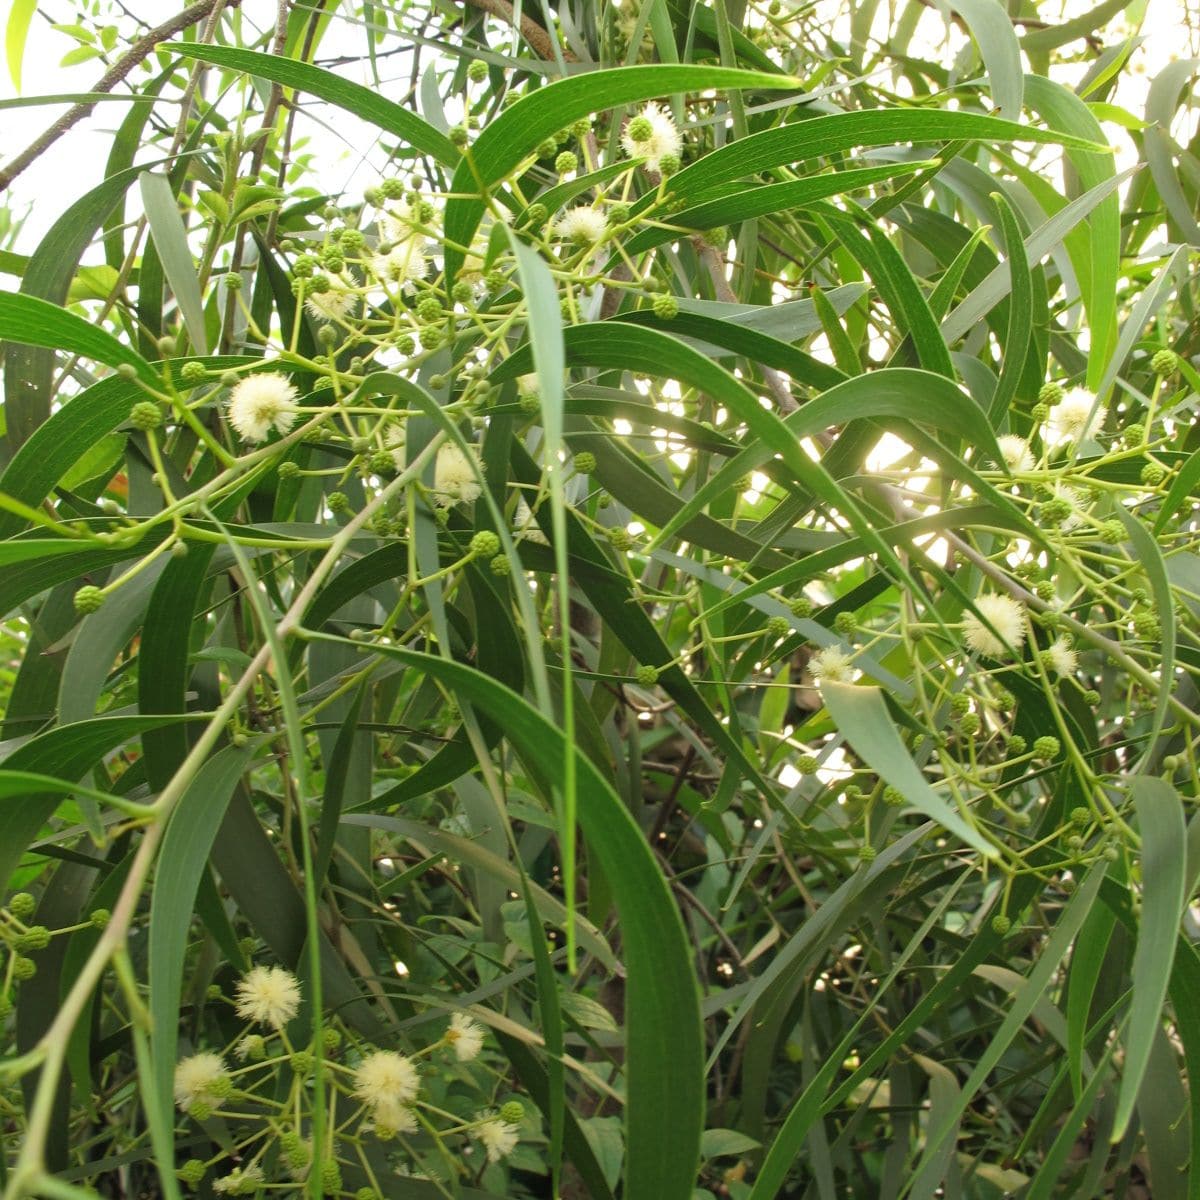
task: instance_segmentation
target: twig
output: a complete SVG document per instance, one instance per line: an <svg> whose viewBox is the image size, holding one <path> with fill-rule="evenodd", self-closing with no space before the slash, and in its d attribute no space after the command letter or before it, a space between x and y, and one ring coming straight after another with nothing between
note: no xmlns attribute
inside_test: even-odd
<svg viewBox="0 0 1200 1200"><path fill-rule="evenodd" d="M522 13L519 26L520 33L535 52L546 60L554 60L556 56L553 43L546 29L531 18ZM465 0L469 6L506 20L510 25L515 24L513 5L506 0ZM577 61L576 56L569 50L564 47L562 51L563 58L569 61Z"/></svg>
<svg viewBox="0 0 1200 1200"><path fill-rule="evenodd" d="M207 16L218 0L199 0L168 21L156 27L135 42L130 49L98 82L91 90L96 93L109 93L136 67L149 56L158 44ZM0 192L2 192L43 153L79 121L90 114L95 105L94 101L75 105L59 118L40 136L0 171ZM228 7L237 7L242 0L228 0Z"/></svg>

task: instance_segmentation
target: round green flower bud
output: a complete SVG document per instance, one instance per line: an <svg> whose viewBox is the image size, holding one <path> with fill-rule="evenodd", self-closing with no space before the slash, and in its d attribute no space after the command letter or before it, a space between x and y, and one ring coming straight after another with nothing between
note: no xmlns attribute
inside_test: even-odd
<svg viewBox="0 0 1200 1200"><path fill-rule="evenodd" d="M1066 840L1066 845L1072 852L1077 852L1083 848L1085 844L1085 839L1078 835L1071 835Z"/></svg>
<svg viewBox="0 0 1200 1200"><path fill-rule="evenodd" d="M183 383L193 386L204 382L207 377L207 371L203 364L195 360L184 363L180 371L180 377Z"/></svg>
<svg viewBox="0 0 1200 1200"><path fill-rule="evenodd" d="M1124 438L1126 443L1129 447L1134 448L1141 446L1145 443L1146 435L1146 430L1144 426L1135 423L1124 430Z"/></svg>
<svg viewBox="0 0 1200 1200"><path fill-rule="evenodd" d="M837 614L834 620L834 628L837 633L843 637L847 637L854 633L857 627L857 620L854 613L848 611L844 611Z"/></svg>
<svg viewBox="0 0 1200 1200"><path fill-rule="evenodd" d="M314 1062L314 1055L308 1050L298 1050L293 1053L291 1057L292 1068L297 1075L302 1077L306 1076L313 1070Z"/></svg>
<svg viewBox="0 0 1200 1200"><path fill-rule="evenodd" d="M187 1109L188 1114L198 1121L202 1122L211 1118L213 1111L212 1107L208 1104L198 1100L191 1103Z"/></svg>
<svg viewBox="0 0 1200 1200"><path fill-rule="evenodd" d="M793 764L796 771L803 776L807 776L815 774L819 767L819 762L815 755L801 755Z"/></svg>
<svg viewBox="0 0 1200 1200"><path fill-rule="evenodd" d="M130 424L136 429L144 432L159 428L163 424L164 418L161 408L157 402L150 400L143 400L134 404L130 410L129 417Z"/></svg>
<svg viewBox="0 0 1200 1200"><path fill-rule="evenodd" d="M47 927L42 925L36 925L30 927L15 939L14 947L19 953L35 952L45 949L50 943L50 933Z"/></svg>
<svg viewBox="0 0 1200 1200"><path fill-rule="evenodd" d="M328 349L333 347L339 339L339 333L332 325L324 324L319 327L317 333L317 340L319 344Z"/></svg>
<svg viewBox="0 0 1200 1200"><path fill-rule="evenodd" d="M631 119L626 127L626 132L631 140L636 143L646 142L652 137L654 130L652 122L645 116L640 115Z"/></svg>
<svg viewBox="0 0 1200 1200"><path fill-rule="evenodd" d="M328 1159L322 1163L321 1180L322 1189L325 1195L335 1195L342 1190L342 1179L339 1165L336 1160Z"/></svg>
<svg viewBox="0 0 1200 1200"><path fill-rule="evenodd" d="M1134 613L1133 622L1135 633L1141 638L1148 641L1155 640L1161 636L1161 626L1154 614L1147 612Z"/></svg>
<svg viewBox="0 0 1200 1200"><path fill-rule="evenodd" d="M8 911L16 918L21 921L25 921L32 916L36 909L36 901L32 894L25 892L18 892L13 895L7 905Z"/></svg>
<svg viewBox="0 0 1200 1200"><path fill-rule="evenodd" d="M1073 507L1069 500L1060 497L1045 502L1040 508L1040 519L1046 526L1057 527L1072 516Z"/></svg>
<svg viewBox="0 0 1200 1200"><path fill-rule="evenodd" d="M470 304L474 298L474 290L471 284L463 279L454 284L451 290L451 297L456 303L464 305Z"/></svg>
<svg viewBox="0 0 1200 1200"><path fill-rule="evenodd" d="M787 637L791 631L790 622L784 616L772 616L768 621L766 627L766 634L769 639L777 641Z"/></svg>
<svg viewBox="0 0 1200 1200"><path fill-rule="evenodd" d="M416 344L413 338L409 336L403 336L396 342L395 347L400 354L407 356L412 354L416 348Z"/></svg>
<svg viewBox="0 0 1200 1200"><path fill-rule="evenodd" d="M323 1026L322 1033L322 1041L325 1051L331 1053L336 1050L341 1046L343 1039L339 1030L332 1026Z"/></svg>
<svg viewBox="0 0 1200 1200"><path fill-rule="evenodd" d="M359 229L343 229L339 239L340 245L344 253L355 253L361 250L365 245L365 236Z"/></svg>
<svg viewBox="0 0 1200 1200"><path fill-rule="evenodd" d="M297 279L308 279L313 276L319 264L319 260L316 256L305 253L296 258L292 266L292 276Z"/></svg>
<svg viewBox="0 0 1200 1200"><path fill-rule="evenodd" d="M633 539L629 532L624 528L619 526L611 528L607 531L607 536L609 541L613 548L621 552L629 551L633 544Z"/></svg>
<svg viewBox="0 0 1200 1200"><path fill-rule="evenodd" d="M403 197L405 190L404 182L398 178L393 177L383 181L379 189L383 197L390 200L397 200Z"/></svg>
<svg viewBox="0 0 1200 1200"><path fill-rule="evenodd" d="M331 513L338 514L347 512L350 506L349 500L345 493L336 491L329 494L326 498L326 504Z"/></svg>
<svg viewBox="0 0 1200 1200"><path fill-rule="evenodd" d="M1048 603L1053 600L1056 594L1056 587L1052 580L1039 580L1034 584L1033 589L1034 593L1043 601Z"/></svg>
<svg viewBox="0 0 1200 1200"><path fill-rule="evenodd" d="M557 154L559 144L556 138L552 137L548 137L538 144L536 149L536 153L539 158L549 158Z"/></svg>
<svg viewBox="0 0 1200 1200"><path fill-rule="evenodd" d="M622 203L618 203L609 206L606 212L606 216L607 222L610 227L617 227L623 225L630 220L631 212L629 205Z"/></svg>
<svg viewBox="0 0 1200 1200"><path fill-rule="evenodd" d="M1036 758L1049 759L1056 757L1059 753L1061 746L1059 739L1051 735L1045 735L1036 739L1033 746L1033 752Z"/></svg>
<svg viewBox="0 0 1200 1200"><path fill-rule="evenodd" d="M1013 734L1008 738L1007 747L1010 754L1015 757L1019 757L1025 753L1027 749L1027 741L1021 734Z"/></svg>
<svg viewBox="0 0 1200 1200"><path fill-rule="evenodd" d="M470 62L467 68L467 76L473 82L481 82L487 78L489 71L488 64L482 60L477 59Z"/></svg>
<svg viewBox="0 0 1200 1200"><path fill-rule="evenodd" d="M325 294L331 290L332 286L327 276L322 275L314 275L311 279L307 281L306 290L309 293L319 295Z"/></svg>
<svg viewBox="0 0 1200 1200"><path fill-rule="evenodd" d="M328 247L321 253L321 264L324 269L334 274L340 274L345 268L345 259L341 249L334 247Z"/></svg>
<svg viewBox="0 0 1200 1200"><path fill-rule="evenodd" d="M1040 387L1037 397L1038 403L1052 408L1063 400L1064 390L1058 382L1049 382Z"/></svg>
<svg viewBox="0 0 1200 1200"><path fill-rule="evenodd" d="M1156 374L1162 376L1172 375L1178 368L1179 362L1178 356L1172 351L1168 349L1161 349L1154 354L1150 361L1151 370Z"/></svg>
<svg viewBox="0 0 1200 1200"><path fill-rule="evenodd" d="M1028 813L1024 811L1019 811L1012 814L1011 820L1014 827L1021 829L1027 829L1032 823L1032 819Z"/></svg>
<svg viewBox="0 0 1200 1200"><path fill-rule="evenodd" d="M491 559L489 563L489 568L493 574L498 577L508 576L511 572L512 566L510 559L505 555L500 554Z"/></svg>
<svg viewBox="0 0 1200 1200"><path fill-rule="evenodd" d="M1147 462L1140 472L1140 481L1144 484L1150 486L1157 486L1162 483L1166 476L1166 470L1162 465L1156 462Z"/></svg>
<svg viewBox="0 0 1200 1200"><path fill-rule="evenodd" d="M656 317L662 320L672 320L678 315L679 309L678 302L674 296L669 294L662 294L655 297L652 303L652 309Z"/></svg>
<svg viewBox="0 0 1200 1200"><path fill-rule="evenodd" d="M858 848L857 855L858 860L862 865L867 865L873 862L876 858L878 853L875 847L869 844L864 844Z"/></svg>
<svg viewBox="0 0 1200 1200"><path fill-rule="evenodd" d="M367 466L370 472L377 475L390 475L395 473L396 465L392 452L386 449L379 449L372 452L367 461Z"/></svg>
<svg viewBox="0 0 1200 1200"><path fill-rule="evenodd" d="M998 936L1003 937L1007 935L1011 928L1011 919L1006 915L1002 913L993 917L990 924L993 932Z"/></svg>
<svg viewBox="0 0 1200 1200"><path fill-rule="evenodd" d="M230 271L225 273L222 278L222 284L227 291L235 292L240 291L243 285L243 279L239 273Z"/></svg>
<svg viewBox="0 0 1200 1200"><path fill-rule="evenodd" d="M487 560L491 560L499 553L501 546L501 541L496 533L490 530L480 530L474 534L469 545L470 553L475 556Z"/></svg>
<svg viewBox="0 0 1200 1200"><path fill-rule="evenodd" d="M539 202L535 202L527 207L525 215L528 223L531 227L537 227L542 225L548 218L548 211L545 205Z"/></svg>
<svg viewBox="0 0 1200 1200"><path fill-rule="evenodd" d="M244 1053L245 1057L253 1061L260 1061L266 1057L266 1045L265 1040L261 1035L253 1034L248 1034L241 1040L240 1052Z"/></svg>
<svg viewBox="0 0 1200 1200"><path fill-rule="evenodd" d="M650 665L639 665L635 672L635 680L639 686L648 688L653 686L657 683L659 676L658 669Z"/></svg>
<svg viewBox="0 0 1200 1200"><path fill-rule="evenodd" d="M1094 689L1087 689L1082 694L1082 699L1085 704L1093 708L1100 703L1101 697L1100 693Z"/></svg>
<svg viewBox="0 0 1200 1200"><path fill-rule="evenodd" d="M663 154L659 161L659 169L661 176L665 178L675 174L681 169L681 161L678 155L670 154Z"/></svg>
<svg viewBox="0 0 1200 1200"><path fill-rule="evenodd" d="M422 348L430 350L438 348L445 339L445 334L441 327L436 325L425 326L419 333L418 340Z"/></svg>
<svg viewBox="0 0 1200 1200"><path fill-rule="evenodd" d="M100 588L93 585L84 585L75 592L73 600L74 607L76 612L84 615L96 612L103 606L106 598L104 593Z"/></svg>
<svg viewBox="0 0 1200 1200"><path fill-rule="evenodd" d="M528 415L534 415L540 412L541 405L541 401L539 396L535 394L522 394L518 400L518 406L521 411Z"/></svg>
<svg viewBox="0 0 1200 1200"><path fill-rule="evenodd" d="M1076 806L1070 811L1069 818L1073 825L1079 828L1086 828L1091 821L1091 814L1088 808L1084 806Z"/></svg>
<svg viewBox="0 0 1200 1200"><path fill-rule="evenodd" d="M1033 406L1030 413L1031 419L1034 425L1039 425L1045 422L1049 415L1049 406L1043 403L1038 403Z"/></svg>
<svg viewBox="0 0 1200 1200"><path fill-rule="evenodd" d="M172 356L176 353L177 347L177 343L175 338L169 335L165 335L157 339L156 344L159 353L166 357Z"/></svg>
<svg viewBox="0 0 1200 1200"><path fill-rule="evenodd" d="M981 726L981 718L977 713L971 712L967 712L960 718L959 727L963 735L970 737L978 732Z"/></svg>
<svg viewBox="0 0 1200 1200"><path fill-rule="evenodd" d="M574 470L580 474L592 474L597 468L597 461L594 454L587 451L583 451L574 455L573 462Z"/></svg>
<svg viewBox="0 0 1200 1200"><path fill-rule="evenodd" d="M1110 862L1116 862L1120 855L1118 847L1110 844L1105 846L1102 851L1104 858Z"/></svg>
<svg viewBox="0 0 1200 1200"><path fill-rule="evenodd" d="M514 1100L510 1100L500 1107L499 1114L500 1119L509 1124L519 1124L523 1118L525 1110L523 1105L520 1101Z"/></svg>
<svg viewBox="0 0 1200 1200"><path fill-rule="evenodd" d="M295 479L300 474L300 468L298 464L292 461L288 460L279 464L277 471L280 480L288 480Z"/></svg>
<svg viewBox="0 0 1200 1200"><path fill-rule="evenodd" d="M888 785L883 792L883 802L890 807L897 807L901 806L906 802L903 793L894 786Z"/></svg>
<svg viewBox="0 0 1200 1200"><path fill-rule="evenodd" d="M501 270L494 269L486 273L484 281L489 294L495 295L502 291L506 284L507 278Z"/></svg>
<svg viewBox="0 0 1200 1200"><path fill-rule="evenodd" d="M1103 522L1099 531L1100 540L1105 544L1112 545L1117 545L1124 541L1125 535L1124 527L1120 520L1114 518Z"/></svg>
<svg viewBox="0 0 1200 1200"><path fill-rule="evenodd" d="M969 711L971 702L969 696L963 693L956 693L949 699L949 707L951 712L956 716L960 716Z"/></svg>
<svg viewBox="0 0 1200 1200"><path fill-rule="evenodd" d="M425 323L431 323L441 320L445 315L445 311L441 303L436 297L426 296L419 301L416 311L418 319Z"/></svg>
<svg viewBox="0 0 1200 1200"><path fill-rule="evenodd" d="M582 117L573 122L568 128L571 135L580 139L585 138L590 132L592 128L592 121L590 117Z"/></svg>
<svg viewBox="0 0 1200 1200"><path fill-rule="evenodd" d="M279 1135L279 1144L282 1151L285 1155L290 1155L294 1154L303 1147L303 1142L298 1132L292 1128L284 1131Z"/></svg>
<svg viewBox="0 0 1200 1200"><path fill-rule="evenodd" d="M181 1182L194 1187L202 1181L206 1172L206 1165L199 1159L193 1158L188 1160L178 1169L176 1173Z"/></svg>
<svg viewBox="0 0 1200 1200"><path fill-rule="evenodd" d="M19 982L29 980L37 974L37 966L33 959L17 954L12 960L11 970L13 979Z"/></svg>
<svg viewBox="0 0 1200 1200"><path fill-rule="evenodd" d="M355 1194L355 1200L381 1200L379 1193L369 1186L365 1186L358 1189Z"/></svg>
<svg viewBox="0 0 1200 1200"><path fill-rule="evenodd" d="M120 378L130 381L136 380L138 372L136 368L130 363L120 363L116 369L116 373Z"/></svg>
<svg viewBox="0 0 1200 1200"><path fill-rule="evenodd" d="M574 152L567 150L561 152L556 156L554 164L555 170L559 175L564 175L569 174L577 170L578 166L578 157Z"/></svg>
<svg viewBox="0 0 1200 1200"><path fill-rule="evenodd" d="M790 601L788 606L790 611L794 617L803 619L809 617L815 609L813 602L807 596L800 596Z"/></svg>
<svg viewBox="0 0 1200 1200"><path fill-rule="evenodd" d="M220 385L226 388L234 388L240 382L242 377L237 373L233 371L224 371L220 377Z"/></svg>

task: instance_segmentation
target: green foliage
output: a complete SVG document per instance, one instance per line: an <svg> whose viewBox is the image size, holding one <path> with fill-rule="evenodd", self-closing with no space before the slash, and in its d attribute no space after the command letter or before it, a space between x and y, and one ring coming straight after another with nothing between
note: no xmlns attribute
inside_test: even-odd
<svg viewBox="0 0 1200 1200"><path fill-rule="evenodd" d="M1147 1178L1156 1196L1200 1198L1195 926L1200 724L1195 146L1182 144L1195 62L1174 62L1153 80L1141 117L1123 107L1138 54L1121 0L1069 18L1055 6L952 0L945 18L926 6L653 3L526 5L515 30L483 2L283 6L279 27L257 34L240 6L203 6L190 27L144 5L80 1L57 31L68 69L131 53L133 72L84 98L126 103L101 183L27 233L14 208L26 164L98 138L60 131L0 173L4 435L0 464L0 737L0 1181L6 1200L126 1194L537 1197L645 1200L1128 1195ZM32 4L13 3L5 28L9 75L29 81Z"/></svg>

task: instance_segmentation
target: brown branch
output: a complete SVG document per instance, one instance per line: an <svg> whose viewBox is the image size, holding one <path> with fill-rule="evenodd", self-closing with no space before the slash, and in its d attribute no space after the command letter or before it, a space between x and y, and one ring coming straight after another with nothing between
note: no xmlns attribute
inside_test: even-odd
<svg viewBox="0 0 1200 1200"><path fill-rule="evenodd" d="M520 33L533 50L541 57L547 60L554 60L556 56L554 45L547 30L531 18L522 13L520 24ZM508 0L466 0L467 4L479 10L506 20L510 25L514 24L514 7ZM577 61L576 56L565 47L561 50L563 58L568 61Z"/></svg>
<svg viewBox="0 0 1200 1200"><path fill-rule="evenodd" d="M158 44L194 24L209 14L218 0L199 0L170 20L156 27L132 44L128 52L112 66L91 90L97 93L108 93L150 55ZM15 179L63 135L93 110L96 102L85 102L74 106L57 120L40 136L0 171L0 192L7 190ZM242 0L228 0L228 7L236 7Z"/></svg>

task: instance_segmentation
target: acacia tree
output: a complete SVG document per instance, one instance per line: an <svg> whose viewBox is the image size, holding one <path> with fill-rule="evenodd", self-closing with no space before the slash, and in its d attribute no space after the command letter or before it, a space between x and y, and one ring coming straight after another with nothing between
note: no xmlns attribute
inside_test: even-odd
<svg viewBox="0 0 1200 1200"><path fill-rule="evenodd" d="M1196 880L1198 598L1194 146L1186 146L1191 60L1158 73L1141 115L1120 107L1138 47L1119 0L1069 20L1056 6L956 0L945 10L780 3L420 3L199 3L170 16L159 5L64 1L67 61L104 78L3 171L4 460L0 483L0 611L9 617L0 775L0 1119L5 1197L280 1192L318 1196L862 1197L1123 1195L1148 1176L1158 1197L1200 1197L1192 1071L1200 1060L1199 967L1187 905ZM22 172L91 147L108 157L103 183L73 201L33 245L20 232ZM31 25L64 12L12 0L6 45L15 72Z"/></svg>

